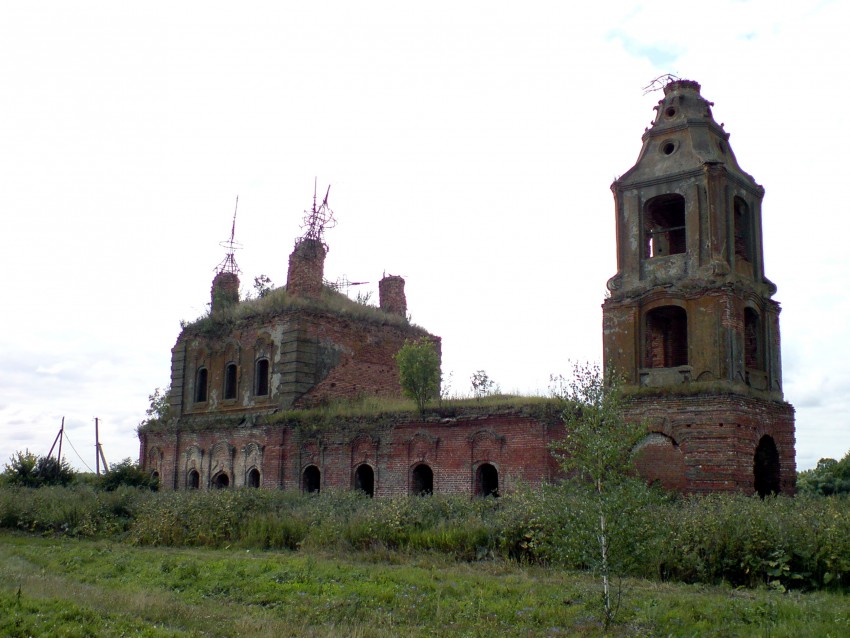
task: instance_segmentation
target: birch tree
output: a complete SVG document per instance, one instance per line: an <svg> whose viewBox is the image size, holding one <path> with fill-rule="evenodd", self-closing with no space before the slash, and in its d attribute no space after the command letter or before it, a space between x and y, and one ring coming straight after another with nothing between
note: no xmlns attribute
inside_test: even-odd
<svg viewBox="0 0 850 638"><path fill-rule="evenodd" d="M573 488L586 492L596 542L595 561L601 580L602 605L606 630L616 614L616 606L612 599L611 578L621 563L621 556L617 555L619 537L630 532L622 524L629 508L639 506L642 494L648 494L648 489L631 469L631 451L646 430L642 425L624 421L621 385L616 378L604 379L598 364L575 364L571 380L553 377L553 393L564 402L563 418L566 426L566 437L554 445L554 451Z"/></svg>

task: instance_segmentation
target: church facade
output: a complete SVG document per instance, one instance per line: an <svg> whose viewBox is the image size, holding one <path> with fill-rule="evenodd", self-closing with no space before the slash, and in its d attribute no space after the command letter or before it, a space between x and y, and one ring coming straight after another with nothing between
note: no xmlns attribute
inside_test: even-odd
<svg viewBox="0 0 850 638"><path fill-rule="evenodd" d="M394 356L407 340L429 340L440 350L440 338L408 323L403 278L391 276L381 279L379 308L365 307L328 288L322 280L326 247L321 232L310 226L291 254L286 288L249 302L239 300L239 279L231 254L213 280L210 315L185 327L173 349L169 422L165 427L140 430L140 462L167 490L243 486L319 491L326 488L361 489L375 496L439 492L489 495L509 490L519 482L538 484L559 478L549 445L567 434L557 413L544 404L484 410L473 405L428 413L341 417L320 423L299 418L299 410L339 399L401 395ZM635 465L644 478L684 492L793 493L795 484L794 411L783 399L776 287L764 275L761 223L763 188L738 165L722 126L716 123L696 81L678 80L668 83L635 165L612 185L617 225L617 273L607 282L610 293L603 305L604 368L622 378L627 396L626 418L646 424L647 434L634 450Z"/></svg>

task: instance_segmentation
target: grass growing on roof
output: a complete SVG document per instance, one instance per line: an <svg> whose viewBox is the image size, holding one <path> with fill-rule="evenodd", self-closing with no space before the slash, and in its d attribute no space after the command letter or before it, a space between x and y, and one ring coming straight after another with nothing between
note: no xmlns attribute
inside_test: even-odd
<svg viewBox="0 0 850 638"><path fill-rule="evenodd" d="M207 314L194 321L183 323L184 332L193 333L210 337L224 334L243 322L268 319L286 312L300 311L330 314L349 319L379 324L413 328L425 332L423 329L410 323L406 317L392 313L388 313L375 306L356 302L339 292L324 286L319 300L289 295L284 287L274 289L263 297L243 300L238 303L224 308L214 314Z"/></svg>

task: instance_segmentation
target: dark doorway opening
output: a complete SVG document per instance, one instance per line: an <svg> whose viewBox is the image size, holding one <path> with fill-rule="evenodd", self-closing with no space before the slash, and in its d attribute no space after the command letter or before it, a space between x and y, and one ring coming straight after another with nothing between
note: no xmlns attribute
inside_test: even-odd
<svg viewBox="0 0 850 638"><path fill-rule="evenodd" d="M216 489L224 489L229 487L229 476L223 472L216 475L213 480L213 487Z"/></svg>
<svg viewBox="0 0 850 638"><path fill-rule="evenodd" d="M321 474L319 469L314 465L310 465L303 470L302 477L302 491L308 493L319 493L320 491Z"/></svg>
<svg viewBox="0 0 850 638"><path fill-rule="evenodd" d="M761 332L759 317L756 311L750 308L746 308L744 314L744 348L745 368L760 370L764 369L763 363Z"/></svg>
<svg viewBox="0 0 850 638"><path fill-rule="evenodd" d="M355 469L354 478L354 489L363 491L371 497L374 497L374 471L372 467L366 464L362 464Z"/></svg>
<svg viewBox="0 0 850 638"><path fill-rule="evenodd" d="M207 401L207 394L208 372L207 368L203 367L198 370L196 378L195 402L203 402Z"/></svg>
<svg viewBox="0 0 850 638"><path fill-rule="evenodd" d="M499 497L498 471L491 463L483 463L476 469L475 490L475 494L480 497L485 497L490 496Z"/></svg>
<svg viewBox="0 0 850 638"><path fill-rule="evenodd" d="M253 468L248 472L247 479L247 487L254 488L260 488L260 474L259 469Z"/></svg>
<svg viewBox="0 0 850 638"><path fill-rule="evenodd" d="M432 495L433 491L433 471L427 464L419 464L412 470L411 479L411 493L416 496Z"/></svg>
<svg viewBox="0 0 850 638"><path fill-rule="evenodd" d="M752 246L751 217L749 208L745 201L739 197L734 197L734 250L737 258L747 261L752 261Z"/></svg>
<svg viewBox="0 0 850 638"><path fill-rule="evenodd" d="M682 308L677 306L664 306L649 311L646 316L645 368L662 368L682 366L688 364L687 312Z"/></svg>
<svg viewBox="0 0 850 638"><path fill-rule="evenodd" d="M225 371L224 396L225 400L235 399L237 396L237 368L236 364L231 363L226 366Z"/></svg>
<svg viewBox="0 0 850 638"><path fill-rule="evenodd" d="M200 477L198 471L193 469L189 472L187 484L190 489L199 489L200 483Z"/></svg>
<svg viewBox="0 0 850 638"><path fill-rule="evenodd" d="M255 372L255 395L260 396L265 396L269 394L269 360L264 358L256 361Z"/></svg>
<svg viewBox="0 0 850 638"><path fill-rule="evenodd" d="M766 496L780 493L780 465L779 454L774 439L766 434L760 440L754 455L754 487L759 496L763 498Z"/></svg>

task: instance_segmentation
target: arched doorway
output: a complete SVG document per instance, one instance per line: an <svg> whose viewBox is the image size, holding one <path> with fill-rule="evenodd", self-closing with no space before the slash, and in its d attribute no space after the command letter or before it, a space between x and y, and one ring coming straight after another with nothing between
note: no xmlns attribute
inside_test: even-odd
<svg viewBox="0 0 850 638"><path fill-rule="evenodd" d="M780 465L779 454L774 440L771 436L765 435L760 440L754 455L754 487L759 496L763 498L769 495L780 493Z"/></svg>
<svg viewBox="0 0 850 638"><path fill-rule="evenodd" d="M212 484L215 489L224 489L229 487L229 478L227 474L222 471L213 478Z"/></svg>
<svg viewBox="0 0 850 638"><path fill-rule="evenodd" d="M433 492L433 470L426 464L422 463L414 467L411 474L411 491L412 495L419 496L431 495Z"/></svg>
<svg viewBox="0 0 850 638"><path fill-rule="evenodd" d="M187 485L189 489L199 489L200 485L200 476L197 470L193 469L188 473L187 480Z"/></svg>
<svg viewBox="0 0 850 638"><path fill-rule="evenodd" d="M366 464L361 464L356 469L354 475L354 489L363 491L372 498L374 495L374 471L372 467Z"/></svg>
<svg viewBox="0 0 850 638"><path fill-rule="evenodd" d="M310 493L320 493L321 474L319 469L314 465L310 465L303 469L301 487L303 492Z"/></svg>
<svg viewBox="0 0 850 638"><path fill-rule="evenodd" d="M475 496L484 497L490 496L499 497L499 486L498 471L491 463L483 463L476 469L475 482Z"/></svg>
<svg viewBox="0 0 850 638"><path fill-rule="evenodd" d="M254 488L260 488L260 471L256 468L252 468L248 473L246 483L247 487Z"/></svg>

